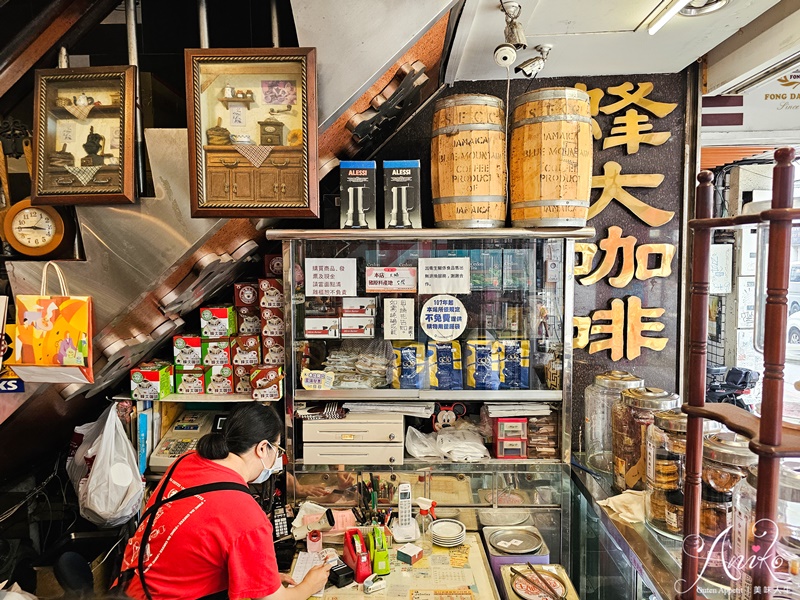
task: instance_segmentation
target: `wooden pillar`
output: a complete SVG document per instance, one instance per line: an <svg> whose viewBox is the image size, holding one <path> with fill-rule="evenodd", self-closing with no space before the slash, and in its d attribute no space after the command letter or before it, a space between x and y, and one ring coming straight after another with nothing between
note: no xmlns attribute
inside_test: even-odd
<svg viewBox="0 0 800 600"><path fill-rule="evenodd" d="M687 400L689 405L702 408L705 403L709 273L709 261L711 238L711 230L705 227L693 230L691 286L690 290L691 306L689 365L689 374L687 390ZM703 440L703 418L689 414L687 425L687 441L684 486L684 536L680 600L695 600L697 596L697 584L701 489L701 479ZM710 219L714 193L713 174L709 171L702 171L697 177L699 184L696 191L695 219Z"/></svg>

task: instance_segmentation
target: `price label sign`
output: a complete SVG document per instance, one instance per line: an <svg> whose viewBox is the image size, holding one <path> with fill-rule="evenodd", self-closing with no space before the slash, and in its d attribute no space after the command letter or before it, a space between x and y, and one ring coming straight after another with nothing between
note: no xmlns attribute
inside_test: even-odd
<svg viewBox="0 0 800 600"><path fill-rule="evenodd" d="M388 340L413 340L415 337L415 317L414 310L415 300L412 298L388 298L384 300L384 308L383 312L384 316L384 338Z"/></svg>
<svg viewBox="0 0 800 600"><path fill-rule="evenodd" d="M415 293L417 288L417 269L414 267L366 267L366 293Z"/></svg>
<svg viewBox="0 0 800 600"><path fill-rule="evenodd" d="M466 328L467 320L467 312L462 302L457 298L451 295L438 295L431 298L423 305L420 317L420 324L424 332L431 338L437 341L451 341L459 337Z"/></svg>
<svg viewBox="0 0 800 600"><path fill-rule="evenodd" d="M471 293L470 284L470 259L466 257L459 257L455 258L419 258L419 294L467 294Z"/></svg>
<svg viewBox="0 0 800 600"><path fill-rule="evenodd" d="M316 370L303 369L301 373L301 383L304 389L319 391L332 389L335 375L331 372Z"/></svg>
<svg viewBox="0 0 800 600"><path fill-rule="evenodd" d="M333 258L327 259L307 258L305 262L306 296L316 297L335 296L357 296L356 258L350 258L339 259Z"/></svg>

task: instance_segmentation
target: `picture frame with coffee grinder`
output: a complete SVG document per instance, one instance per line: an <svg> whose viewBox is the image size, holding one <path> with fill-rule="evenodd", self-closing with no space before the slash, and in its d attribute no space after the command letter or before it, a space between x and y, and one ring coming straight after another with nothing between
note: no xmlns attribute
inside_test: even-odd
<svg viewBox="0 0 800 600"><path fill-rule="evenodd" d="M134 153L135 66L116 66L63 69L36 70L34 123L32 189L31 202L35 205L57 205L134 203L135 199L134 178Z"/></svg>

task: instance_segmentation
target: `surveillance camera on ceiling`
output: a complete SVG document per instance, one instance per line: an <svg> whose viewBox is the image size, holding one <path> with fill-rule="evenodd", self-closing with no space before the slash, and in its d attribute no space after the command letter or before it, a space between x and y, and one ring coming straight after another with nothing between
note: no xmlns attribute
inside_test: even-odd
<svg viewBox="0 0 800 600"><path fill-rule="evenodd" d="M538 56L527 60L515 67L514 72L517 73L522 73L529 78L534 76L540 72L545 65L545 60L540 56Z"/></svg>
<svg viewBox="0 0 800 600"><path fill-rule="evenodd" d="M517 57L517 52L513 45L508 43L498 45L494 52L494 59L496 64L501 67L509 68L515 61Z"/></svg>

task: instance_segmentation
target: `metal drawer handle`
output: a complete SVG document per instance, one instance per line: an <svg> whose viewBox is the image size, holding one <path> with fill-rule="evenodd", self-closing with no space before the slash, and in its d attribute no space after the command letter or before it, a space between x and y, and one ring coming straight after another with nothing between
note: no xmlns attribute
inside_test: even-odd
<svg viewBox="0 0 800 600"><path fill-rule="evenodd" d="M110 183L111 179L110 177L103 179L101 179L93 178L92 183L99 185L104 185Z"/></svg>
<svg viewBox="0 0 800 600"><path fill-rule="evenodd" d="M239 162L239 160L237 159L231 162L230 163L223 159L220 159L221 164L226 167L231 168L238 166Z"/></svg>
<svg viewBox="0 0 800 600"><path fill-rule="evenodd" d="M391 433L389 436L389 440L393 441L394 439L395 441L396 437L395 433Z"/></svg>
<svg viewBox="0 0 800 600"><path fill-rule="evenodd" d="M229 190L229 184L226 182L224 185L224 191L226 194Z"/></svg>
<svg viewBox="0 0 800 600"><path fill-rule="evenodd" d="M289 159L284 160L283 163L278 163L274 161L276 160L270 159L270 161L273 166L280 167L287 166L289 161L287 160Z"/></svg>
<svg viewBox="0 0 800 600"><path fill-rule="evenodd" d="M233 185L233 194L236 195L237 193L237 185L235 182Z"/></svg>
<svg viewBox="0 0 800 600"><path fill-rule="evenodd" d="M286 185L287 184L283 183L281 185L281 191L282 193L286 193Z"/></svg>
<svg viewBox="0 0 800 600"><path fill-rule="evenodd" d="M55 181L56 185L66 186L69 185L73 185L74 183L74 179L70 178L57 178Z"/></svg>
<svg viewBox="0 0 800 600"><path fill-rule="evenodd" d="M275 195L276 194L278 193L278 183L275 183L273 187L273 191Z"/></svg>

